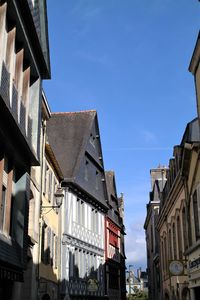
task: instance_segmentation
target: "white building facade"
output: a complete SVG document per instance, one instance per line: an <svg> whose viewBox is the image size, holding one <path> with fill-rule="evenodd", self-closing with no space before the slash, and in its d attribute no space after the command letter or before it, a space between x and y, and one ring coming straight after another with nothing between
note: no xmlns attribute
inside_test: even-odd
<svg viewBox="0 0 200 300"><path fill-rule="evenodd" d="M61 272L62 288L61 292L65 294L82 296L86 295L97 296L103 296L104 292L103 270L104 258L104 234L105 230L104 223L104 214L98 210L91 204L84 201L82 197L77 196L74 192L68 189L66 190L65 199L62 209L62 245L61 252L62 268Z"/></svg>

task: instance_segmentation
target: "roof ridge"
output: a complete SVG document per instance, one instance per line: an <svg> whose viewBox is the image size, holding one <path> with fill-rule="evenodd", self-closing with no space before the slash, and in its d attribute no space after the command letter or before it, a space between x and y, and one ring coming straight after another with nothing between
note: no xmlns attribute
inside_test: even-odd
<svg viewBox="0 0 200 300"><path fill-rule="evenodd" d="M75 114L90 113L95 113L98 111L96 110L80 110L82 111L70 112L53 112L50 114L55 115L64 115L67 114L65 115Z"/></svg>

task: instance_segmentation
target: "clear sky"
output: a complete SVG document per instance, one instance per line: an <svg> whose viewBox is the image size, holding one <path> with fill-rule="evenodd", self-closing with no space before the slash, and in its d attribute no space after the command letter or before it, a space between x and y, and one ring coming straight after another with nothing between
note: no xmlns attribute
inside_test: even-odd
<svg viewBox="0 0 200 300"><path fill-rule="evenodd" d="M139 267L146 268L146 248L143 227L150 188L150 169L158 166L158 164L167 165L174 145L179 144L187 122L196 117L196 103L193 76L187 71L198 33L200 20L200 3L196 0L48 0L48 14L52 80L44 83L44 88L52 111L77 111L91 109L96 109L98 113L105 169L115 171L118 194L124 192L125 202L126 248L127 264L133 264L135 269Z"/></svg>

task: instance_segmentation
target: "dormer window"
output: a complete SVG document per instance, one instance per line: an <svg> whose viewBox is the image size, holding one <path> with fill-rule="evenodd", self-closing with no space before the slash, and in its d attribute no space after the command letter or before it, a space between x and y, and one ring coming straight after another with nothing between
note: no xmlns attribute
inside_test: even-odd
<svg viewBox="0 0 200 300"><path fill-rule="evenodd" d="M90 135L90 141L91 145L95 148L95 136L93 136L92 132Z"/></svg>
<svg viewBox="0 0 200 300"><path fill-rule="evenodd" d="M98 190L99 186L99 173L100 172L96 171L95 185L96 190Z"/></svg>
<svg viewBox="0 0 200 300"><path fill-rule="evenodd" d="M87 182L89 177L89 172L88 168L89 166L89 162L86 160L85 164L84 177L84 178Z"/></svg>

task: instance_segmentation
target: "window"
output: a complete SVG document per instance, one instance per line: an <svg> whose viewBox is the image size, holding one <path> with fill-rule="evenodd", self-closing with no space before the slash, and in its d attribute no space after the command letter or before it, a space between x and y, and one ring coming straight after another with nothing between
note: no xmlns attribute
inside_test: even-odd
<svg viewBox="0 0 200 300"><path fill-rule="evenodd" d="M80 200L82 199L77 198L77 202L76 211L77 211L76 216L76 222L83 226L85 226L85 210L84 201Z"/></svg>
<svg viewBox="0 0 200 300"><path fill-rule="evenodd" d="M196 189L193 195L193 208L194 218L195 234L196 239L197 241L200 237L199 219L198 204L197 195L197 191Z"/></svg>
<svg viewBox="0 0 200 300"><path fill-rule="evenodd" d="M0 211L1 215L0 220L0 230L3 230L4 226L5 219L5 215L6 199L6 188L3 184L2 189L2 197Z"/></svg>
<svg viewBox="0 0 200 300"><path fill-rule="evenodd" d="M52 187L52 174L51 170L49 170L48 175L48 201L51 202Z"/></svg>
<svg viewBox="0 0 200 300"><path fill-rule="evenodd" d="M99 188L99 173L100 172L96 171L95 185L96 190L100 189Z"/></svg>
<svg viewBox="0 0 200 300"><path fill-rule="evenodd" d="M16 53L16 57L15 74L15 81L16 87L18 90L20 96L22 92L23 76L22 78L23 72L23 63L24 51L25 50L21 49Z"/></svg>
<svg viewBox="0 0 200 300"><path fill-rule="evenodd" d="M109 288L114 289L119 289L119 272L118 268L113 266L109 266Z"/></svg>
<svg viewBox="0 0 200 300"><path fill-rule="evenodd" d="M51 250L50 248L51 252L50 250L51 254L51 265L54 265L55 253L55 235L53 231L50 233L52 233L51 240Z"/></svg>
<svg viewBox="0 0 200 300"><path fill-rule="evenodd" d="M51 239L51 230L44 222L42 229L42 237L41 246L41 259L45 265L50 263L50 255Z"/></svg>
<svg viewBox="0 0 200 300"><path fill-rule="evenodd" d="M183 231L184 245L184 246L185 251L188 247L187 232L186 223L186 219L185 206L182 211L182 217Z"/></svg>
<svg viewBox="0 0 200 300"><path fill-rule="evenodd" d="M153 245L154 247L153 238L153 227L151 224L151 251L152 253L154 248Z"/></svg>
<svg viewBox="0 0 200 300"><path fill-rule="evenodd" d="M164 238L164 271L167 272L167 246L166 235Z"/></svg>
<svg viewBox="0 0 200 300"><path fill-rule="evenodd" d="M176 236L175 223L173 223L172 231L173 239L173 249L174 259L177 259L177 251L176 240Z"/></svg>
<svg viewBox="0 0 200 300"><path fill-rule="evenodd" d="M80 223L83 227L84 225L85 216L84 211L84 203L81 199L80 204Z"/></svg>
<svg viewBox="0 0 200 300"><path fill-rule="evenodd" d="M57 268L58 266L58 240L57 236L55 236L55 240L53 241L55 241L54 252L54 267Z"/></svg>
<svg viewBox="0 0 200 300"><path fill-rule="evenodd" d="M79 277L79 271L78 260L79 252L77 248L75 248L74 257L74 277Z"/></svg>
<svg viewBox="0 0 200 300"><path fill-rule="evenodd" d="M46 195L47 192L48 187L47 189L48 180L48 172L49 168L45 159L44 166L44 192Z"/></svg>
<svg viewBox="0 0 200 300"><path fill-rule="evenodd" d="M1 194L0 203L0 230L6 233L6 234L10 234L11 213L11 202L12 194L13 174L13 168L8 160L8 158L3 155L2 154L2 158L0 161L0 172L2 172L3 176L2 186L0 188L1 189L0 196Z"/></svg>
<svg viewBox="0 0 200 300"><path fill-rule="evenodd" d="M178 215L177 220L177 231L178 245L179 255L179 259L182 259L182 245L181 232L181 228L180 219Z"/></svg>
<svg viewBox="0 0 200 300"><path fill-rule="evenodd" d="M164 256L164 244L162 240L161 245L161 256L162 260L161 258L162 266L162 270L164 274L165 267Z"/></svg>
<svg viewBox="0 0 200 300"><path fill-rule="evenodd" d="M172 258L172 240L171 229L169 229L169 235L168 242L169 256L169 260L173 259Z"/></svg>
<svg viewBox="0 0 200 300"><path fill-rule="evenodd" d="M92 146L95 148L95 138L91 132L90 136L90 140L89 140Z"/></svg>
<svg viewBox="0 0 200 300"><path fill-rule="evenodd" d="M11 30L9 27L7 37L7 42L6 59L6 64L10 72L12 72L12 67L13 69L12 63L14 59L14 46L15 40L16 28L12 28ZM8 28L8 23L7 26Z"/></svg>
<svg viewBox="0 0 200 300"><path fill-rule="evenodd" d="M30 78L30 67L28 67L25 71L24 69L23 76L23 83L22 96L22 100L25 106L28 107L29 94Z"/></svg>
<svg viewBox="0 0 200 300"><path fill-rule="evenodd" d="M87 182L89 178L89 171L88 173L89 169L88 171L89 166L89 162L87 160L85 163L84 178Z"/></svg>

